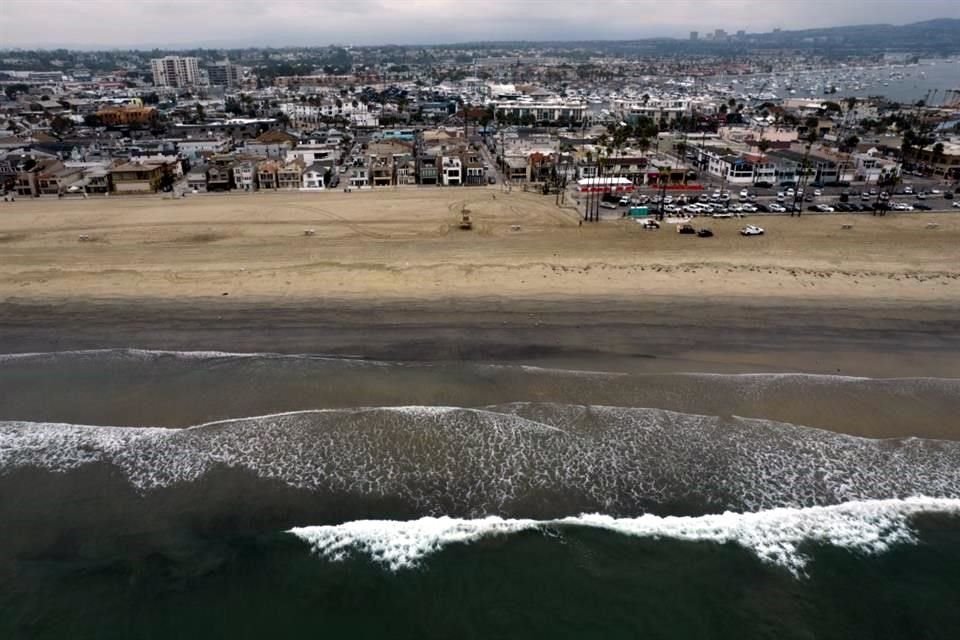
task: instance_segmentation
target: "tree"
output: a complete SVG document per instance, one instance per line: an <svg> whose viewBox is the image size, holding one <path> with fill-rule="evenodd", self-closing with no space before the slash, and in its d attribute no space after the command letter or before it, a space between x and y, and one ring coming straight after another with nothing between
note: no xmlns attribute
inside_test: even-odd
<svg viewBox="0 0 960 640"><path fill-rule="evenodd" d="M29 85L21 83L17 83L4 86L4 92L8 99L13 100L19 94L25 94L29 92Z"/></svg>
<svg viewBox="0 0 960 640"><path fill-rule="evenodd" d="M161 191L167 192L172 190L175 180L173 175L171 171L166 170L162 173L159 185Z"/></svg>
<svg viewBox="0 0 960 640"><path fill-rule="evenodd" d="M850 135L842 142L841 146L841 150L848 151L848 152L854 150L857 146L861 140L855 135Z"/></svg>
<svg viewBox="0 0 960 640"><path fill-rule="evenodd" d="M84 125L88 127L97 127L101 126L101 120L99 116L95 114L91 113L84 116Z"/></svg>
<svg viewBox="0 0 960 640"><path fill-rule="evenodd" d="M197 121L202 122L205 117L205 110L202 104L198 103L196 105L196 117Z"/></svg>
<svg viewBox="0 0 960 640"><path fill-rule="evenodd" d="M159 95L155 92L152 92L142 97L143 103L147 105L155 105L159 103L160 99Z"/></svg>
<svg viewBox="0 0 960 640"><path fill-rule="evenodd" d="M230 97L225 100L225 104L224 109L226 113L237 115L241 115L243 112L243 108L241 104L236 98Z"/></svg>
<svg viewBox="0 0 960 640"><path fill-rule="evenodd" d="M944 146L942 142L937 142L932 149L932 158L934 163L938 163L943 159L944 153Z"/></svg>
<svg viewBox="0 0 960 640"><path fill-rule="evenodd" d="M651 145L649 138L643 137L638 140L638 147L640 148L642 155L646 155Z"/></svg>
<svg viewBox="0 0 960 640"><path fill-rule="evenodd" d="M61 115L56 115L51 122L51 128L57 135L61 135L72 128L73 124L72 120Z"/></svg>

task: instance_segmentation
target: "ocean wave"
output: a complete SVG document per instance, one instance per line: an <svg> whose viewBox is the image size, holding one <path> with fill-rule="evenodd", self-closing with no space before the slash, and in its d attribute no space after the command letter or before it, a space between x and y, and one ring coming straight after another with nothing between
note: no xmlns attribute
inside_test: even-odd
<svg viewBox="0 0 960 640"><path fill-rule="evenodd" d="M417 514L534 516L593 511L631 515L659 509L671 513L714 513L727 509L754 511L779 507L809 507L861 500L927 495L936 498L960 497L960 442L918 439L872 440L767 420L687 414L655 409L544 403L515 403L475 409L427 406L339 409L292 412L208 423L185 429L84 426L58 423L0 422L0 476L27 466L61 472L97 462L117 466L138 490L149 491L199 479L218 466L249 471L263 478L319 493L396 500Z"/></svg>
<svg viewBox="0 0 960 640"><path fill-rule="evenodd" d="M394 571L415 567L426 557L454 544L466 544L490 537L510 535L526 531L560 531L582 527L606 530L634 537L740 545L764 561L784 568L797 576L802 575L810 558L802 550L805 543L819 543L870 555L883 553L896 545L916 542L910 519L919 514L937 514L960 515L960 499L911 498L859 501L824 507L781 508L753 513L727 513L694 517L661 517L649 514L634 518L618 518L607 515L589 514L550 520L508 519L492 516L478 519L438 518L428 517L410 521L371 520L348 522L340 525L297 527L288 532L308 543L314 552L332 561L341 561L357 551Z"/></svg>

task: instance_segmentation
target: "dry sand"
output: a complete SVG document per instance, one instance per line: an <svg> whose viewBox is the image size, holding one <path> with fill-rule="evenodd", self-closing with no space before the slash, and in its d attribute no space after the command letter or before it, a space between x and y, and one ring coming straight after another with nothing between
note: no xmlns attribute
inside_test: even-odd
<svg viewBox="0 0 960 640"><path fill-rule="evenodd" d="M74 299L177 299L222 296L248 301L305 301L325 297L374 300L475 298L543 298L668 296L778 298L819 301L953 304L960 301L960 217L948 214L890 214L882 219L863 214L854 216L757 217L746 220L765 227L766 236L745 238L737 233L741 220L703 220L717 235L708 239L677 235L670 225L654 233L627 219L580 226L574 210L555 206L555 198L491 188L408 188L371 192L304 194L202 195L180 200L141 198L19 201L0 207L0 299L10 302ZM462 208L468 209L475 223L473 232L457 229Z"/></svg>

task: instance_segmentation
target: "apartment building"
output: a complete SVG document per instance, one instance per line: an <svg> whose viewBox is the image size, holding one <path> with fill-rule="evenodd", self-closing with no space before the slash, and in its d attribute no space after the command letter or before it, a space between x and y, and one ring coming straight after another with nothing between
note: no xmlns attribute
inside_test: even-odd
<svg viewBox="0 0 960 640"><path fill-rule="evenodd" d="M154 86L177 87L186 87L200 84L201 76L199 68L198 59L194 57L167 56L162 58L152 59L150 63L153 76Z"/></svg>
<svg viewBox="0 0 960 640"><path fill-rule="evenodd" d="M611 104L611 111L628 122L635 123L638 118L643 117L649 118L655 121L663 120L674 120L690 112L691 102L689 98L667 97L649 97L645 99L614 99Z"/></svg>
<svg viewBox="0 0 960 640"><path fill-rule="evenodd" d="M207 67L207 73L210 84L214 86L222 86L230 88L235 87L240 85L243 77L243 66L233 64L228 60L224 60Z"/></svg>

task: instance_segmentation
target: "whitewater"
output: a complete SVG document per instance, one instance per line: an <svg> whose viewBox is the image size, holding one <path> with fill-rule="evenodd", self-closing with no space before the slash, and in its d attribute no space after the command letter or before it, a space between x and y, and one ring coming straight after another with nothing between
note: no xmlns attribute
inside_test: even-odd
<svg viewBox="0 0 960 640"><path fill-rule="evenodd" d="M483 517L491 513L507 517L553 517L586 511L631 516L649 512L678 515L824 506L854 501L912 497L953 498L960 496L960 442L920 439L874 440L769 420L698 415L656 409L538 403L513 403L480 408L421 406L312 410L220 421L183 429L91 426L60 423L0 422L0 476L28 466L60 473L94 463L116 466L137 490L147 492L196 481L217 468L237 469L320 494L362 499L388 498L421 516Z"/></svg>
<svg viewBox="0 0 960 640"><path fill-rule="evenodd" d="M645 515L635 518L618 518L601 514L588 514L551 520L509 519L493 516L478 519L438 518L428 517L410 521L367 520L334 525L295 527L288 532L308 543L316 553L331 561L343 561L353 553L361 553L394 571L418 567L424 558L454 544L468 544L485 538L534 531L554 533L577 527L601 529L633 537L740 545L766 562L783 567L798 577L802 575L809 558L802 551L804 543L825 544L868 555L881 554L896 545L917 542L909 521L918 514L960 515L960 499L913 498L859 501L823 507L781 508L753 513L727 513L690 517Z"/></svg>

